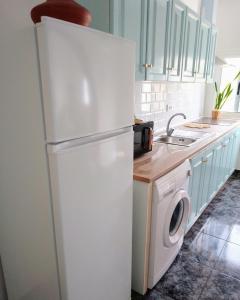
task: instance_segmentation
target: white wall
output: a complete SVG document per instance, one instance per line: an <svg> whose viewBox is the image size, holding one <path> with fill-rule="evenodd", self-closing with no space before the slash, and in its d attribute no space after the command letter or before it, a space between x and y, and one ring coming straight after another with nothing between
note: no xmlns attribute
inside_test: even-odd
<svg viewBox="0 0 240 300"><path fill-rule="evenodd" d="M211 115L212 110L214 109L215 103L216 94L214 84L215 80L216 81L218 86L220 86L221 80L222 70L222 66L218 65L216 65L214 71L214 82L206 84L205 100L204 107L204 115L210 117Z"/></svg>
<svg viewBox="0 0 240 300"><path fill-rule="evenodd" d="M199 14L200 14L201 0L180 0L184 3L190 8Z"/></svg>
<svg viewBox="0 0 240 300"><path fill-rule="evenodd" d="M217 55L222 58L231 57L240 57L240 40L239 36L240 20L239 14L240 14L240 0L219 0L217 15L218 38L217 47Z"/></svg>
<svg viewBox="0 0 240 300"><path fill-rule="evenodd" d="M0 7L0 121L0 135L1 139L0 154L0 251L8 292L9 300L59 300L56 263L49 190L48 185L48 172L44 142L44 132L42 123L41 102L34 27L30 18L30 9L43 0L0 0Z"/></svg>

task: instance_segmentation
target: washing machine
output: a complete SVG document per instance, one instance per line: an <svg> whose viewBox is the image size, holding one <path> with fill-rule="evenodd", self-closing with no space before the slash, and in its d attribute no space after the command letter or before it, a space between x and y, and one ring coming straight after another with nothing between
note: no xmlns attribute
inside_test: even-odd
<svg viewBox="0 0 240 300"><path fill-rule="evenodd" d="M188 193L189 176L191 175L191 167L189 162L187 159L185 162L155 182L153 188L153 199L152 208L151 229L150 251L149 262L148 288L153 288L154 286L160 279L168 269L179 252L182 245L190 211L190 199Z"/></svg>

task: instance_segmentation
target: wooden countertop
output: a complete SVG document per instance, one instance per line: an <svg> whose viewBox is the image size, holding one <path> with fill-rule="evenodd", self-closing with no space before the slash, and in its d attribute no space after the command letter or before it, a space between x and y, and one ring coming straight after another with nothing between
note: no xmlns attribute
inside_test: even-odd
<svg viewBox="0 0 240 300"><path fill-rule="evenodd" d="M170 171L175 168L182 163L187 159L192 157L198 152L205 148L209 145L217 140L237 127L240 127L240 120L236 120L233 124L228 126L210 125L210 128L199 129L193 128L189 128L182 126L178 127L178 129L184 130L206 132L210 134L209 136L193 144L192 146L188 147L173 145L161 143L153 143L153 150L134 160L134 180L141 181L149 183L156 180Z"/></svg>

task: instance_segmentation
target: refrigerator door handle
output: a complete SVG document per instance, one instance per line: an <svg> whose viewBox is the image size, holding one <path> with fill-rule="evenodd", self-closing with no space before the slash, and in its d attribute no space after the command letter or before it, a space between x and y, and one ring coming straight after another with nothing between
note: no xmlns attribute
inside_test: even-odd
<svg viewBox="0 0 240 300"><path fill-rule="evenodd" d="M49 154L61 151L68 150L71 148L90 143L95 142L106 139L112 138L116 136L128 133L133 131L132 126L128 127L126 127L121 129L103 133L104 134L99 134L81 138L71 140L59 143L53 144L55 143L51 143L47 144L47 150Z"/></svg>

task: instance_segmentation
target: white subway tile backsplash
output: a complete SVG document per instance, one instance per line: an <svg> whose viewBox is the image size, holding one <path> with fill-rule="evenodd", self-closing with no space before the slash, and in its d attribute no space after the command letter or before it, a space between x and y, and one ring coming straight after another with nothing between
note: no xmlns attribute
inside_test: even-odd
<svg viewBox="0 0 240 300"><path fill-rule="evenodd" d="M142 115L142 110L141 105L137 104L136 102L135 104L135 115L139 116Z"/></svg>
<svg viewBox="0 0 240 300"><path fill-rule="evenodd" d="M150 112L151 106L150 104L142 104L141 107L142 112L144 113L145 111L145 113Z"/></svg>
<svg viewBox="0 0 240 300"><path fill-rule="evenodd" d="M141 103L145 103L147 100L147 96L146 98L147 94L145 93L141 93Z"/></svg>
<svg viewBox="0 0 240 300"><path fill-rule="evenodd" d="M156 101L161 101L162 99L162 94L160 93L156 93Z"/></svg>
<svg viewBox="0 0 240 300"><path fill-rule="evenodd" d="M156 100L156 93L151 93L151 102L157 101Z"/></svg>
<svg viewBox="0 0 240 300"><path fill-rule="evenodd" d="M159 103L157 102L153 103L151 105L151 110L152 112L156 112L159 111Z"/></svg>
<svg viewBox="0 0 240 300"><path fill-rule="evenodd" d="M137 81L135 84L135 94L138 95L142 92L142 82L141 81Z"/></svg>
<svg viewBox="0 0 240 300"><path fill-rule="evenodd" d="M147 93L146 96L147 102L149 102L149 104L152 100L151 93Z"/></svg>
<svg viewBox="0 0 240 300"><path fill-rule="evenodd" d="M160 112L165 112L166 110L166 106L165 102L160 102L159 107Z"/></svg>
<svg viewBox="0 0 240 300"><path fill-rule="evenodd" d="M167 92L170 93L174 93L178 92L179 83L169 83L167 87Z"/></svg>
<svg viewBox="0 0 240 300"><path fill-rule="evenodd" d="M153 120L155 129L160 130L166 127L167 122L170 116L178 112L184 112L189 120L195 119L202 115L205 91L205 84L197 83L189 83L151 82L143 82L139 81L136 82L135 105L135 113L137 117L146 121ZM184 121L180 118L176 118L173 123L178 124Z"/></svg>
<svg viewBox="0 0 240 300"><path fill-rule="evenodd" d="M161 85L158 83L153 83L152 86L152 92L153 92L157 93L161 91Z"/></svg>
<svg viewBox="0 0 240 300"><path fill-rule="evenodd" d="M142 92L146 93L150 93L151 91L151 83L147 83L143 82L142 85Z"/></svg>
<svg viewBox="0 0 240 300"><path fill-rule="evenodd" d="M162 93L162 100L167 100L167 91L163 92Z"/></svg>
<svg viewBox="0 0 240 300"><path fill-rule="evenodd" d="M166 83L162 83L158 85L160 85L160 88L161 92L166 92L167 88L167 84Z"/></svg>

